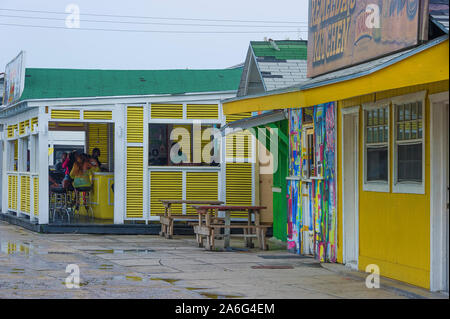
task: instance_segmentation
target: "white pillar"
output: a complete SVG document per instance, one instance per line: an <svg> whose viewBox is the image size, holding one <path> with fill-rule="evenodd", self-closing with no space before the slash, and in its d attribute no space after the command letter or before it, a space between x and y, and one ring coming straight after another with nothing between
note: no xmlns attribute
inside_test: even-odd
<svg viewBox="0 0 450 319"><path fill-rule="evenodd" d="M5 160L4 159L5 154L6 150L6 146L4 141L5 137L5 131L3 127L3 131L0 131L0 208L3 213L7 212L6 211L4 206L3 208L5 201L5 196L4 191L6 186L7 189L7 183L5 187L5 179L7 181L6 171L4 165ZM7 197L6 200L7 202Z"/></svg>
<svg viewBox="0 0 450 319"><path fill-rule="evenodd" d="M48 115L44 112L44 108L42 106L39 111L38 122L38 141L37 162L37 171L39 175L39 224L49 224L49 192L48 171L49 173L48 164Z"/></svg>
<svg viewBox="0 0 450 319"><path fill-rule="evenodd" d="M114 204L114 224L124 224L124 215L126 210L125 205L126 184L125 180L126 176L126 147L125 149L126 127L125 121L126 115L126 109L124 105L119 104L115 106L113 111L114 131Z"/></svg>
<svg viewBox="0 0 450 319"><path fill-rule="evenodd" d="M2 132L3 138L3 151L2 158L3 156L2 171L2 212L7 214L8 210L8 178L7 173L10 168L11 155L11 151L13 154L13 150L11 147L11 143L7 141L6 136L7 134L6 129Z"/></svg>

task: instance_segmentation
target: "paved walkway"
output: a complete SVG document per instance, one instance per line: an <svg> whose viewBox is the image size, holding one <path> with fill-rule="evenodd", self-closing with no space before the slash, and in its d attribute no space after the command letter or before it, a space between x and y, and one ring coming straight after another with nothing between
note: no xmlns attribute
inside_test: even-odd
<svg viewBox="0 0 450 319"><path fill-rule="evenodd" d="M77 235L71 234L61 235L37 234L0 221L0 298L208 298L411 298L444 298L439 294L431 294L426 290L387 280L382 280L380 289L369 289L365 287L365 274L349 270L340 265L319 263L313 259L293 255L272 243L270 251L246 250L242 248L242 242L232 240L231 244L236 250L209 252L196 247L194 237L179 237L169 240L154 236ZM68 289L64 282L68 275L65 271L68 264L78 264L82 281L80 289Z"/></svg>

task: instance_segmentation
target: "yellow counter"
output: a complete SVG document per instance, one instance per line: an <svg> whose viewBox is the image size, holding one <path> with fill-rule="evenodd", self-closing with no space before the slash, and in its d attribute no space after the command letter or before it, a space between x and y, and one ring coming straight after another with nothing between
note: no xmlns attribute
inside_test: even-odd
<svg viewBox="0 0 450 319"><path fill-rule="evenodd" d="M114 173L104 173L100 172L98 173L94 173L92 179L93 187L91 195L91 205L96 219L107 219L111 220L114 219L114 193L112 190L111 186L114 182Z"/></svg>

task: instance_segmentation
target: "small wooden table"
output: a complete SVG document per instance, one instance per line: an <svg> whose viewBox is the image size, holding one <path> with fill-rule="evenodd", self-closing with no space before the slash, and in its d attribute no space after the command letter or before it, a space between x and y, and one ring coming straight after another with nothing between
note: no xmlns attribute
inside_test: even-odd
<svg viewBox="0 0 450 319"><path fill-rule="evenodd" d="M179 215L181 214L172 215L171 208L171 204L183 204L192 205L196 204L209 205L220 205L224 203L221 201L211 201L207 200L203 201L189 200L160 200L165 208L164 216L160 216L161 229L160 236L164 236L165 238L170 239L173 237L173 229L174 219L192 219L196 218L193 216Z"/></svg>
<svg viewBox="0 0 450 319"><path fill-rule="evenodd" d="M214 205L205 206L193 205L191 206L196 209L198 216L198 225L194 225L194 230L199 247L203 247L203 236L205 236L207 240L206 248L210 250L214 249L215 230L224 229L224 247L228 249L230 242L230 232L231 228L243 229L243 236L246 241L246 247L253 248L252 238L257 238L261 250L268 250L265 236L267 228L272 227L269 225L261 225L261 219L260 214L261 210L266 209L266 207L258 206L236 206ZM238 211L248 212L247 224L235 224L231 225L231 212L235 212ZM225 224L211 223L211 217L218 217L218 212L225 212ZM254 221L252 220L252 216L254 216ZM253 234L253 230L255 230L255 234Z"/></svg>

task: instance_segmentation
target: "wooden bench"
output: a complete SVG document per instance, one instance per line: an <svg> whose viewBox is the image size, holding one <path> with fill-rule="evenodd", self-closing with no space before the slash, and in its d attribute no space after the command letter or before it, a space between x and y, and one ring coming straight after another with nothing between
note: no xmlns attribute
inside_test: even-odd
<svg viewBox="0 0 450 319"><path fill-rule="evenodd" d="M194 205L191 207L195 208L198 214L198 222L194 226L194 230L199 247L203 247L203 237L206 237L206 248L210 250L214 250L215 238L220 237L224 237L224 248L229 247L231 233L229 232L233 228L243 230L243 235L239 235L245 238L246 242L246 247L253 248L252 238L257 238L261 250L267 250L266 234L267 230L272 225L264 225L260 223L260 211L266 207L258 206L221 206L217 205L205 206ZM230 213L233 211L244 211L248 213L248 222L245 224L231 224L231 220ZM215 220L217 218L219 210L225 213L224 223L216 223ZM224 229L224 235L221 235L216 232ZM252 219L252 214L254 217L254 222Z"/></svg>
<svg viewBox="0 0 450 319"><path fill-rule="evenodd" d="M178 214L172 214L171 209L172 204L200 205L220 205L224 203L221 201L211 201L207 200L203 201L187 200L161 200L162 203L165 209L164 216L160 216L161 229L160 236L170 239L173 238L173 227L175 219L180 220L192 220L196 218L195 216L189 216Z"/></svg>

